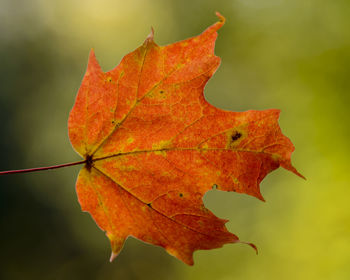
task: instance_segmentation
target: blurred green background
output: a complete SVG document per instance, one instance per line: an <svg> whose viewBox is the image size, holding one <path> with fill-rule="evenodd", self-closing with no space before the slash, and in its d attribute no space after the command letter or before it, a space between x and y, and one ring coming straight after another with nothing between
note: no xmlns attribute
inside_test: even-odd
<svg viewBox="0 0 350 280"><path fill-rule="evenodd" d="M217 20L213 12L220 11L227 19L227 24L220 30L215 53L222 58L222 65L206 87L205 95L214 106L237 111L274 108L282 109L280 124L284 133L291 138L296 147L293 157L293 164L307 177L307 182L282 169L275 171L262 182L262 190L266 203L245 195L212 191L205 196L205 205L219 217L229 219L228 228L243 240L255 243L260 251L258 257L248 245L227 245L217 250L195 252L195 267L189 267L167 254L163 249L129 238L121 254L111 265L108 261L110 250L109 242L87 213L82 213L75 194L75 180L80 167L75 167L32 174L0 176L0 279L279 279L350 279L350 177L349 173L350 39L350 0L286 0L172 1L160 0L40 1L0 0L0 108L1 126L0 149L0 170L35 167L70 162L78 159L69 142L67 132L67 119L86 67L89 50L93 47L104 71L114 68L123 56L140 45L149 33L152 25L155 29L155 40L160 46L199 34Z"/></svg>

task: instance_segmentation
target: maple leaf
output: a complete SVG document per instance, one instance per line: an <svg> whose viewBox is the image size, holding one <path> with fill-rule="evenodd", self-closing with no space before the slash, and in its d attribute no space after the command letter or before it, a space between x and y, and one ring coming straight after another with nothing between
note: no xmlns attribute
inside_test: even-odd
<svg viewBox="0 0 350 280"><path fill-rule="evenodd" d="M163 47L156 44L153 39L153 30L141 46L123 58L119 65L111 71L103 72L96 59L95 54L91 51L87 70L69 118L69 137L74 148L86 161L77 179L76 188L82 210L89 212L100 228L106 232L112 247L111 261L118 255L127 237L132 236L145 242L164 247L168 252L189 265L193 265L193 251L201 249L221 248L224 244L242 242L233 234L224 227L227 220L219 219L203 205L202 196L215 185L219 190L243 193L263 199L258 185L268 173L281 166L301 176L291 164L290 158L294 148L290 140L282 134L278 124L279 110L231 112L215 108L204 99L203 88L220 64L220 58L214 55L214 47L218 29L224 24L225 18L218 14L220 20L198 36Z"/></svg>

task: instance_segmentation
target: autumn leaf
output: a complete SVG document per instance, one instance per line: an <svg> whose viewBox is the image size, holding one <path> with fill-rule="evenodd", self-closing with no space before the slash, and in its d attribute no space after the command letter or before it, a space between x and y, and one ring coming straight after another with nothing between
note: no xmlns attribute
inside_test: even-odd
<svg viewBox="0 0 350 280"><path fill-rule="evenodd" d="M82 210L89 212L100 228L106 232L112 247L111 261L118 255L127 237L132 236L145 242L164 247L166 251L189 265L193 265L193 251L201 249L211 249L221 247L227 243L242 242L224 226L227 220L219 219L203 205L202 197L215 184L219 190L249 194L263 200L259 187L260 183L267 174L280 166L301 176L291 164L291 155L294 149L290 140L282 134L278 124L279 110L231 112L215 108L204 99L203 90L206 83L218 68L221 59L213 54L218 29L224 24L225 18L217 14L220 20L198 36L163 47L156 44L153 39L153 30L140 47L124 57L118 66L111 71L103 72L96 59L95 54L91 51L87 70L69 118L69 137L74 148L86 161L77 179L76 188Z"/></svg>

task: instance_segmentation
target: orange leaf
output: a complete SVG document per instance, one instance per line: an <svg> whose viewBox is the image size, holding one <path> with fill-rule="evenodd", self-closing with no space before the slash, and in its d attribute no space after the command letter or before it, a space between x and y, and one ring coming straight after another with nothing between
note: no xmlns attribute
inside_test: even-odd
<svg viewBox="0 0 350 280"><path fill-rule="evenodd" d="M164 247L168 252L189 265L193 265L193 251L201 249L221 248L224 244L240 242L237 236L227 231L224 220L218 218L203 205L202 196L216 184L219 190L245 193L263 200L258 185L268 173L281 166L301 176L291 164L290 158L294 148L290 140L282 134L278 124L279 110L235 112L225 111L212 106L204 99L203 88L220 64L220 59L214 55L214 47L218 29L224 24L225 19L218 13L220 20L198 36L163 47L157 45L153 40L153 30L141 47L124 57L116 68L107 72L102 71L92 50L89 60L88 67L69 118L69 137L74 148L87 162L79 174L76 186L79 201L83 210L89 212L101 229L105 231L112 244L112 260L118 255L126 239L130 235L145 242Z"/></svg>

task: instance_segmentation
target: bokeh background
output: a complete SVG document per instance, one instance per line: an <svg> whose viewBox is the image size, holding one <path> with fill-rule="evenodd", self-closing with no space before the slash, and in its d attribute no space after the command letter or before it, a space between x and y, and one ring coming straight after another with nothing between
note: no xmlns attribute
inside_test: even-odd
<svg viewBox="0 0 350 280"><path fill-rule="evenodd" d="M217 20L213 12L220 11L227 19L227 24L220 30L215 53L222 58L222 65L204 90L207 98L214 106L237 111L256 109L278 108L282 110L280 124L284 133L291 138L296 147L293 157L293 164L307 177L306 182L286 170L279 169L268 176L261 184L266 203L245 195L212 191L205 195L205 204L219 217L229 219L228 228L243 240L255 243L260 251L258 257L248 245L228 245L216 250L195 252L195 267L189 267L167 254L164 250L130 238L119 257L112 264L108 262L110 251L109 242L87 213L82 213L75 194L75 180L80 167L75 167L32 174L0 176L0 279L168 279L350 279L350 189L349 154L350 58L350 0L232 0L228 1L192 0L154 0L44 1L0 0L0 170L35 167L69 162L79 159L72 149L67 136L67 119L86 67L89 50L93 47L105 72L114 68L125 54L138 47L149 33L152 25L155 29L155 40L161 46L199 34Z"/></svg>

